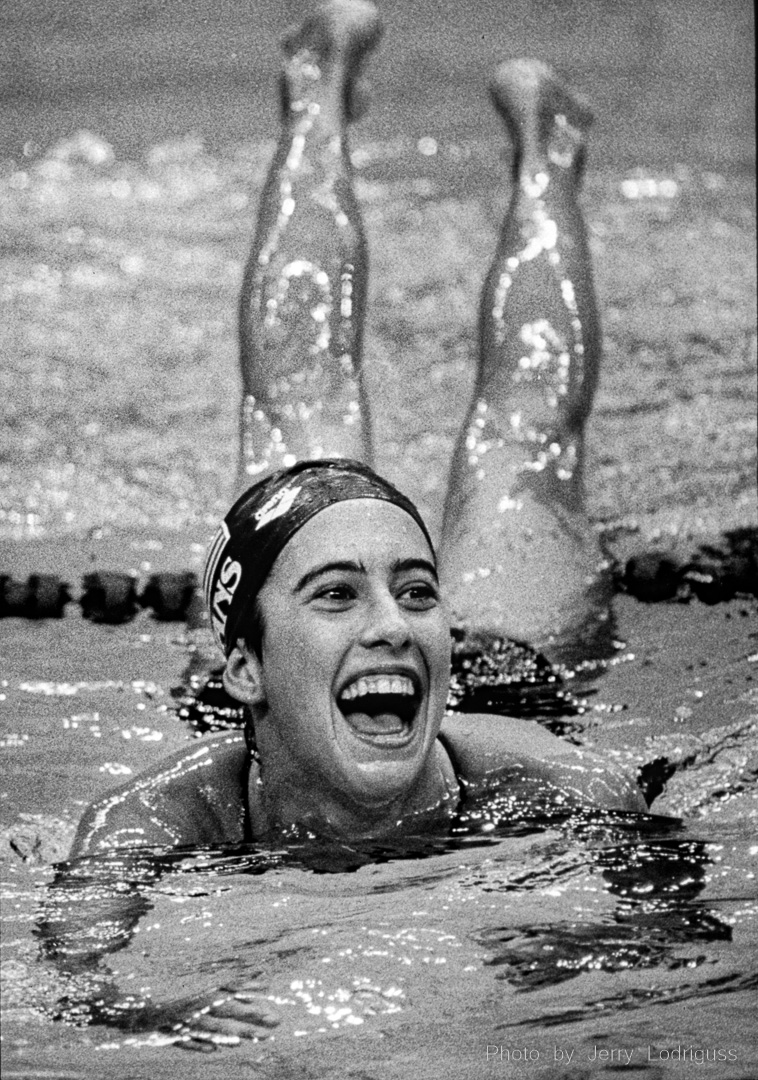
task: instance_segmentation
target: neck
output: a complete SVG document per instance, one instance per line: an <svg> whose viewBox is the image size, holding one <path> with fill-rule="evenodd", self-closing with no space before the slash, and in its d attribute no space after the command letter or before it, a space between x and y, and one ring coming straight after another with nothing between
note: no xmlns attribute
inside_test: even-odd
<svg viewBox="0 0 758 1080"><path fill-rule="evenodd" d="M460 791L451 763L441 744L436 743L424 770L411 789L372 803L349 799L340 791L328 790L310 780L304 784L303 777L267 758L265 766L253 766L250 776L249 801L252 829L254 836L279 836L307 832L316 836L355 840L416 833L446 827L457 810Z"/></svg>

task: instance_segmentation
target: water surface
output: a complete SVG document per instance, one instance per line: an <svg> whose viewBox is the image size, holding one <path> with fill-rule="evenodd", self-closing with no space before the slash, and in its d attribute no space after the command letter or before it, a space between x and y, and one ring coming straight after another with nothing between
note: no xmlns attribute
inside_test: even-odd
<svg viewBox="0 0 758 1080"><path fill-rule="evenodd" d="M71 614L59 624L3 623L5 791L4 904L4 1042L8 1075L102 1076L105 1069L128 1076L245 1074L253 1061L263 1076L299 1069L318 1077L339 1063L359 1075L469 1076L496 1067L495 1056L525 1050L540 1057L507 1059L516 1075L592 1076L622 1059L597 1057L602 1050L630 1053L632 1075L678 1076L673 1049L733 1052L733 1059L711 1062L709 1076L754 1076L750 1017L755 993L758 893L755 880L755 602L645 606L628 599L618 603L619 625L627 644L603 674L588 676L574 688L582 709L569 718L573 734L632 764L666 759L672 772L649 817L602 816L598 819L503 821L485 815L450 840L418 841L399 850L366 848L199 851L157 858L163 874L135 887L142 904L138 933L107 961L121 992L170 1007L259 974L280 1021L271 1039L205 1055L150 1045L149 1035L100 1025L81 1028L50 1019L81 995L81 985L41 959L33 928L52 876L51 862L64 856L83 803L193 737L170 692L187 664L185 632L142 616L126 627L98 628ZM86 869L94 884L77 904L85 919L98 915L97 882L130 879L117 860L104 867L95 858ZM556 1047L573 1057L556 1066Z"/></svg>

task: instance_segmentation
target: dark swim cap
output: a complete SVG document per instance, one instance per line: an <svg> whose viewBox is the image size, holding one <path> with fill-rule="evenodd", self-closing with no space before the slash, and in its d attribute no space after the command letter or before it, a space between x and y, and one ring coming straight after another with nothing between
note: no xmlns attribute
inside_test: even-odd
<svg viewBox="0 0 758 1080"><path fill-rule="evenodd" d="M301 462L290 468L270 474L247 490L228 512L208 550L203 583L204 593L214 637L227 656L242 635L242 625L279 554L295 533L311 518L333 503L358 499L376 499L393 503L411 516L424 534L432 552L434 548L426 526L414 504L395 487L361 463L347 459L321 459Z"/></svg>

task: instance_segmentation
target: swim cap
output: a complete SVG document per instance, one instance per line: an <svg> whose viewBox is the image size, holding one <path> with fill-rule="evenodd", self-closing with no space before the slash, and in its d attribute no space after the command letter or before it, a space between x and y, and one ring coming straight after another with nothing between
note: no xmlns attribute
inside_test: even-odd
<svg viewBox="0 0 758 1080"><path fill-rule="evenodd" d="M293 536L308 520L327 507L341 501L370 498L391 502L407 512L419 526L434 553L434 548L426 526L414 504L395 487L361 463L347 459L321 459L301 462L290 468L272 473L248 489L237 501L224 518L208 550L203 583L204 593L213 632L219 646L228 655L242 633L242 624L281 551Z"/></svg>

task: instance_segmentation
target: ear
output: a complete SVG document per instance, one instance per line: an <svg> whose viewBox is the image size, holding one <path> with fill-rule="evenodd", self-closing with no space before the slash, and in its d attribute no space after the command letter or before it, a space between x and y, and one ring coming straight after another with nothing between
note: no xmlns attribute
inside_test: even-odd
<svg viewBox="0 0 758 1080"><path fill-rule="evenodd" d="M252 706L258 706L265 703L261 665L257 656L240 640L233 649L228 659L223 675L223 681L224 687L229 694L239 702Z"/></svg>

